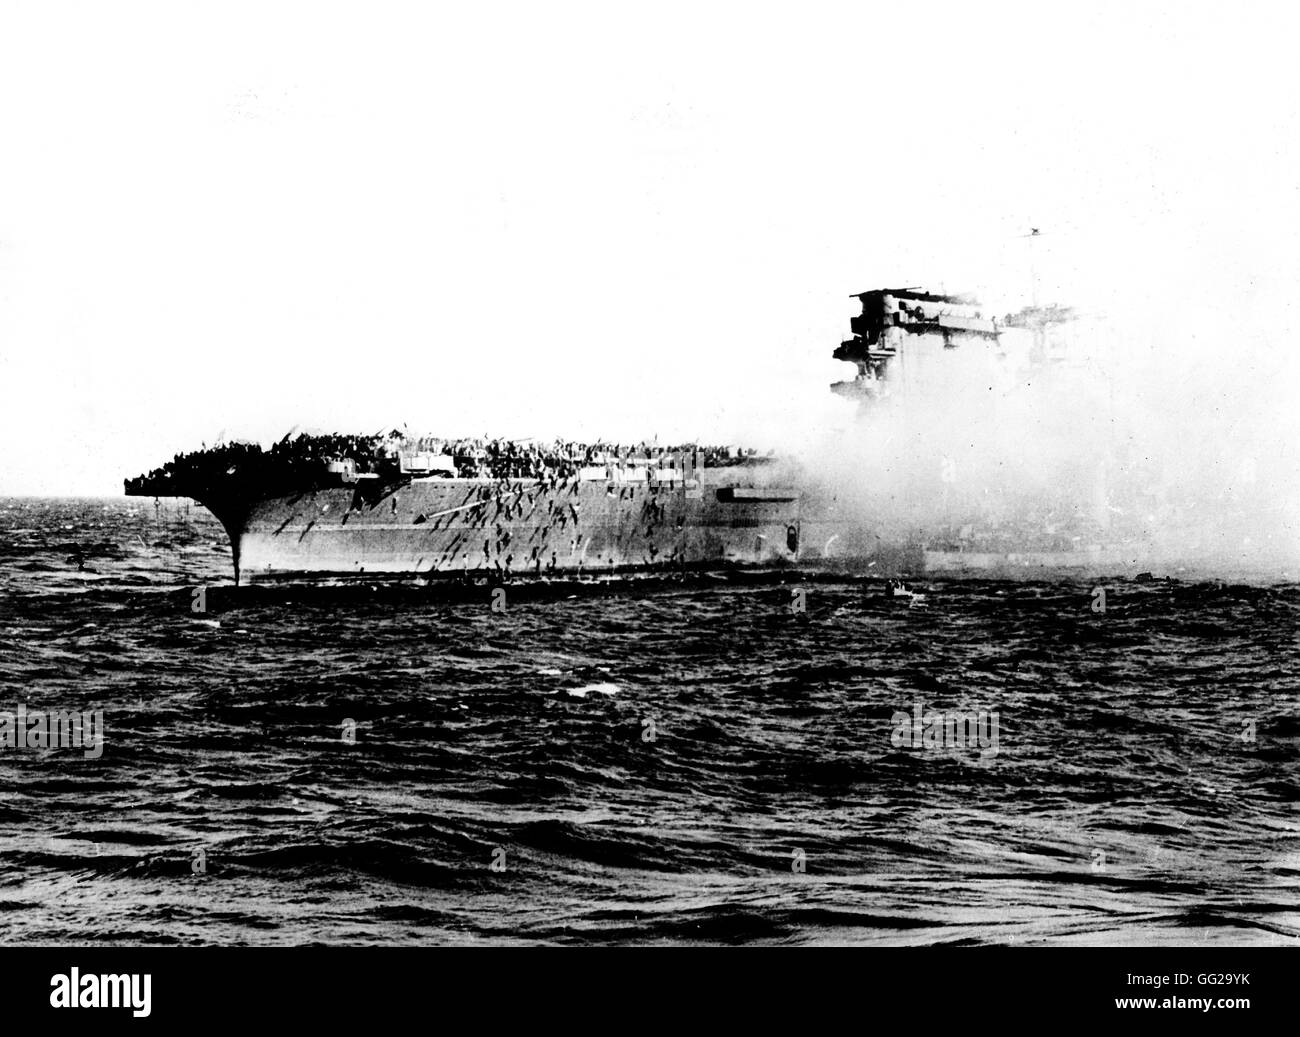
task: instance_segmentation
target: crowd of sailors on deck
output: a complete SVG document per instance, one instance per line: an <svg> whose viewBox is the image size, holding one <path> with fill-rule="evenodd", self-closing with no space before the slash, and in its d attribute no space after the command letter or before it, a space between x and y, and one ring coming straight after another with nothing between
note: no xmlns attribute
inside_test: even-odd
<svg viewBox="0 0 1300 1037"><path fill-rule="evenodd" d="M584 467L656 467L668 465L715 467L753 463L770 458L750 448L685 444L667 446L646 442L624 445L606 441L584 442L558 439L552 442L490 438L461 438L413 437L396 431L378 436L329 434L286 437L266 450L257 444L232 442L176 455L171 462L143 477L145 482L172 479L194 485L207 485L241 470L250 475L255 470L270 476L317 475L332 463L346 464L355 474L390 474L400 469L400 458L419 455L451 458L451 464L433 473L447 477L508 479L527 478L550 480L574 478Z"/></svg>
<svg viewBox="0 0 1300 1037"><path fill-rule="evenodd" d="M548 442L495 439L442 439L424 437L401 441L397 451L451 457L456 475L463 478L571 478L585 468L614 466L653 467L672 464L713 467L743 463L758 457L755 450L691 444L663 445L645 442L623 445L605 441L588 442L561 440Z"/></svg>

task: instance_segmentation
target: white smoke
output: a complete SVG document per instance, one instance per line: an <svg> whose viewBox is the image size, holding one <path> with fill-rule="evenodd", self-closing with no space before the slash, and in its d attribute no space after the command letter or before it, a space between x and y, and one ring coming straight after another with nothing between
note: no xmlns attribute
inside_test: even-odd
<svg viewBox="0 0 1300 1037"><path fill-rule="evenodd" d="M915 537L937 546L1008 551L1124 546L1141 568L1174 572L1287 579L1300 572L1300 431L1295 408L1296 364L1278 337L1223 322L1221 310L1183 308L1177 321L1086 316L1057 335L1054 363L1031 365L1028 332L1006 332L999 348L972 341L938 354L887 384L890 393L845 419L836 430L804 453L804 464L885 537Z"/></svg>

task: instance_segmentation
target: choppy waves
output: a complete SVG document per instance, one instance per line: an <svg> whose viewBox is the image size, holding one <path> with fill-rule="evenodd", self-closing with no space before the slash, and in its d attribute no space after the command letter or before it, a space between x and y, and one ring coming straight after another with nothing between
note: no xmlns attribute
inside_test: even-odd
<svg viewBox="0 0 1300 1037"><path fill-rule="evenodd" d="M1171 581L1107 582L1106 612L1097 612L1091 584L928 581L926 608L903 608L868 581L807 581L803 612L785 584L721 583L512 596L504 614L479 601L406 592L213 594L208 612L194 613L191 587L229 582L223 531L205 512L156 514L148 501L0 501L0 710L103 710L106 744L96 760L74 749L0 747L0 940L48 943L678 943L1294 943L1300 936L1300 721L1296 708L1298 587ZM898 715L937 711L997 714L997 748L897 745Z"/></svg>

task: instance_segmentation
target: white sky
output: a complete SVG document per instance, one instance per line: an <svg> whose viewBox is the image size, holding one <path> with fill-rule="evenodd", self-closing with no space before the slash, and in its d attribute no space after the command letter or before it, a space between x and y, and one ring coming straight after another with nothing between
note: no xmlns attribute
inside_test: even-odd
<svg viewBox="0 0 1300 1037"><path fill-rule="evenodd" d="M827 383L852 372L829 358L856 307L849 293L894 284L981 291L993 304L1025 302L1029 283L1022 233L1042 227L1042 296L1187 321L1243 322L1291 351L1300 268L1300 141L1293 5L1174 3L535 4L0 3L0 493L120 493L122 480L221 434L276 439L293 426L371 431L402 424L431 433L768 441L832 413ZM1222 362L1225 343L1205 334L1188 360Z"/></svg>

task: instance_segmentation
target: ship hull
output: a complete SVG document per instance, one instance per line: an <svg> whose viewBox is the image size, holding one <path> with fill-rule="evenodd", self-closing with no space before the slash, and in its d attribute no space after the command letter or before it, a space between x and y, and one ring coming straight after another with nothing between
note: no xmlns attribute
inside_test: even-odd
<svg viewBox="0 0 1300 1037"><path fill-rule="evenodd" d="M329 486L253 501L217 497L201 501L223 521L232 543L237 584L487 576L501 579L554 578L736 568L829 570L857 575L1034 579L1054 575L1121 575L1150 567L1151 559L1133 546L1096 546L1073 551L998 552L926 550L912 537L884 535L852 510L842 515L832 495L756 478L738 483L732 471L703 469L696 478L610 480L577 478L556 481L426 478L384 487L376 482Z"/></svg>
<svg viewBox="0 0 1300 1037"><path fill-rule="evenodd" d="M796 491L679 480L665 484L576 479L552 483L529 480L496 481L434 478L383 489L338 486L260 501L223 516L220 502L208 505L224 520L234 546L237 581L245 583L324 578L434 576L486 572L504 577L619 572L719 565L772 567L794 564L800 558L799 497Z"/></svg>
<svg viewBox="0 0 1300 1037"><path fill-rule="evenodd" d="M1070 551L1037 551L1029 550L1013 552L943 551L924 551L923 558L925 572L937 576L980 576L998 578L1032 578L1058 574L1097 575L1118 575L1137 571L1151 560L1133 549L1096 547Z"/></svg>

